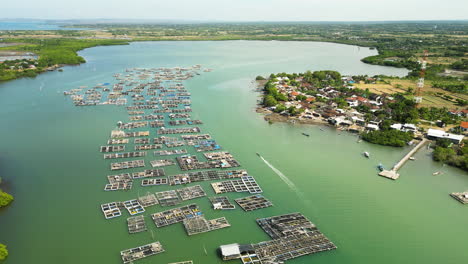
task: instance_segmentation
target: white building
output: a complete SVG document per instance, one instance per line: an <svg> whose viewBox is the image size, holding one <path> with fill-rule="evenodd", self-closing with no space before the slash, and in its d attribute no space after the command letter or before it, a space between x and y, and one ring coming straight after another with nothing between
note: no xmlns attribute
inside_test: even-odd
<svg viewBox="0 0 468 264"><path fill-rule="evenodd" d="M448 139L452 142L456 144L460 144L462 141L464 137L463 135L459 135L448 133L442 130L432 129L428 129L427 135L427 139L428 138L432 140L441 139Z"/></svg>

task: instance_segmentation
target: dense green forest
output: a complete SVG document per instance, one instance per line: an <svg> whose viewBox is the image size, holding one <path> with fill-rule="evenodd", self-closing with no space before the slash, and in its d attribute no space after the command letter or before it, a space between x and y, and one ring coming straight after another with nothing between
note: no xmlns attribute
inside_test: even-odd
<svg viewBox="0 0 468 264"><path fill-rule="evenodd" d="M371 143L383 145L387 146L402 147L406 145L406 143L413 139L412 133L395 130L380 130L378 131L372 131L361 135L362 139Z"/></svg>
<svg viewBox="0 0 468 264"><path fill-rule="evenodd" d="M461 146L457 145L453 145L450 141L442 139L437 141L434 149L433 156L433 160L443 162L452 166L458 167L468 172L468 142L466 139Z"/></svg>
<svg viewBox="0 0 468 264"><path fill-rule="evenodd" d="M38 55L39 56L37 68L33 69L17 70L12 70L4 67L0 67L0 81L4 81L22 77L34 77L39 73L45 71L47 67L50 67L56 65L74 65L84 63L85 59L77 54L78 51L88 48L97 46L129 44L128 42L121 40L92 40L70 39L7 39L6 42L15 42L24 43L24 44L17 46L2 48L3 50L12 49L19 51L30 52Z"/></svg>

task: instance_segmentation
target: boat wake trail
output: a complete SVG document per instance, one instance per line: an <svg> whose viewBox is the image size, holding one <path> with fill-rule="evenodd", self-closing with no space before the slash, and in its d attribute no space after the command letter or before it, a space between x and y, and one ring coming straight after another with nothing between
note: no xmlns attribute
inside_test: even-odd
<svg viewBox="0 0 468 264"><path fill-rule="evenodd" d="M294 183L285 175L279 170L276 168L261 156L260 157L267 166L269 167L283 180L293 191L298 192L298 190Z"/></svg>

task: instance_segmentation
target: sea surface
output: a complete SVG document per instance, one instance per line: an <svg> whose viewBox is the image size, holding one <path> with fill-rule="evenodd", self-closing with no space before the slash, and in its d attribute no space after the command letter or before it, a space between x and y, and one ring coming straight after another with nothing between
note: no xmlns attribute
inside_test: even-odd
<svg viewBox="0 0 468 264"><path fill-rule="evenodd" d="M48 23L44 21L26 21L28 20L22 21L4 21L0 20L0 30L85 30L85 28L69 28L61 27L60 25L56 24Z"/></svg>
<svg viewBox="0 0 468 264"><path fill-rule="evenodd" d="M461 170L433 162L426 147L416 154L416 160L408 162L400 171L400 180L393 181L377 176L377 166L380 162L389 169L409 148L393 148L357 142L357 136L328 127L282 123L268 124L255 110L259 94L255 92L255 76L281 72L303 72L307 70L336 70L346 74L382 74L404 76L406 70L363 64L359 59L377 52L366 48L331 43L260 41L222 41L218 42L140 42L125 46L96 47L79 52L88 62L79 66L65 67L63 72L49 72L32 79L22 79L0 84L0 174L5 182L4 188L15 196L14 204L0 211L0 242L7 244L11 254L5 264L79 264L88 263L111 264L121 263L119 251L159 240L167 252L136 262L143 264L160 264L188 260L198 264L224 263L216 252L220 245L232 243L254 243L270 239L255 223L256 218L300 211L337 245L338 250L302 257L287 262L293 264L326 264L465 263L467 255L466 248L468 209L450 197L448 193L468 190L468 175ZM150 207L144 215L150 231L129 235L126 224L127 212L120 218L105 220L98 206L103 203L128 200L144 194L174 188L167 186L140 187L138 180L131 191L105 192L106 176L113 174L109 169L109 160L104 161L98 147L105 144L118 120L129 121L124 106L75 107L62 92L84 85L91 87L99 83L113 82L112 74L124 72L126 68L187 67L197 64L214 70L184 82L192 95L193 119L203 120L202 132L210 133L224 149L232 153L247 171L255 177L274 206L246 213L239 208L232 211L213 211L207 198L199 198L182 204L197 203L209 219L226 216L232 227L188 237L181 223L157 229L148 215L168 208ZM208 182L202 184L209 197L215 195ZM169 175L180 172L174 165L166 170ZM248 195L239 193L229 193L230 199ZM366 150L372 156L368 160L361 155ZM442 171L443 175L433 176L434 171ZM156 159L150 153L145 160ZM265 159L258 158L256 151Z"/></svg>

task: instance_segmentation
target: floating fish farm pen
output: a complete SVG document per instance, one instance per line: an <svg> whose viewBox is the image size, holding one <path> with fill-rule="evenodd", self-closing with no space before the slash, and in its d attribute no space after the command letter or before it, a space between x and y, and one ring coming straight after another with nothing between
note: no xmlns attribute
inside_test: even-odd
<svg viewBox="0 0 468 264"><path fill-rule="evenodd" d="M166 185L168 184L168 179L166 178L158 178L156 179L146 179L142 180L141 185L142 186L144 187L149 186Z"/></svg>
<svg viewBox="0 0 468 264"><path fill-rule="evenodd" d="M180 262L168 263L169 264L193 264L193 261L184 261Z"/></svg>
<svg viewBox="0 0 468 264"><path fill-rule="evenodd" d="M121 212L116 202L112 202L110 203L102 204L101 207L101 209L106 219L109 219L121 216Z"/></svg>
<svg viewBox="0 0 468 264"><path fill-rule="evenodd" d="M162 227L177 223L183 222L184 219L193 218L193 217L203 215L196 204L189 204L191 205L184 206L153 214L151 216L154 222L157 227Z"/></svg>
<svg viewBox="0 0 468 264"><path fill-rule="evenodd" d="M199 127L192 127L190 128L162 128L157 131L158 134L177 134L194 133L198 133L201 131Z"/></svg>
<svg viewBox="0 0 468 264"><path fill-rule="evenodd" d="M182 201L178 195L177 191L175 190L167 190L169 191L164 191L155 193L158 200L161 206L173 206L181 203Z"/></svg>
<svg viewBox="0 0 468 264"><path fill-rule="evenodd" d="M209 197L210 202L212 203L213 209L218 210L231 210L235 209L235 205L232 203L230 201L227 196L216 196L212 197Z"/></svg>
<svg viewBox="0 0 468 264"><path fill-rule="evenodd" d="M258 193L262 193L263 191L255 180L253 176L242 176L241 179L232 180L213 183L211 183L211 185L216 194L219 194L231 192L248 192L252 194Z"/></svg>
<svg viewBox="0 0 468 264"><path fill-rule="evenodd" d="M158 200L157 199L154 194L152 194L148 192L147 195L143 196L141 196L138 198L138 202L144 207L148 207L153 206L159 204Z"/></svg>
<svg viewBox="0 0 468 264"><path fill-rule="evenodd" d="M185 146L185 142L183 141L173 141L169 142L165 142L164 145L169 148L171 148Z"/></svg>
<svg viewBox="0 0 468 264"><path fill-rule="evenodd" d="M117 146L101 146L100 148L100 152L116 152L123 151L125 150L125 146L123 145L119 145Z"/></svg>
<svg viewBox="0 0 468 264"><path fill-rule="evenodd" d="M129 169L133 168L144 167L145 165L145 164L144 160L136 160L132 161L127 161L123 162L111 163L111 171L116 170Z"/></svg>
<svg viewBox="0 0 468 264"><path fill-rule="evenodd" d="M161 149L162 147L162 145L160 144L146 144L144 145L138 145L133 148L136 150L146 150Z"/></svg>
<svg viewBox="0 0 468 264"><path fill-rule="evenodd" d="M111 145L118 144L125 144L129 143L129 139L109 139L107 142L107 144Z"/></svg>
<svg viewBox="0 0 468 264"><path fill-rule="evenodd" d="M194 185L196 186L187 187L179 189L177 189L177 192L183 201L194 199L206 196L206 194L202 187L199 185Z"/></svg>
<svg viewBox="0 0 468 264"><path fill-rule="evenodd" d="M160 136L161 137L157 137L153 139L153 143L158 144L165 144L169 142L173 142L178 141L180 140L176 137L172 137Z"/></svg>
<svg viewBox="0 0 468 264"><path fill-rule="evenodd" d="M210 220L206 220L204 216L195 216L197 217L188 218L184 220L183 221L184 226L188 235L193 235L207 232L223 228L229 227L230 225L226 218L224 217L219 218Z"/></svg>
<svg viewBox="0 0 468 264"><path fill-rule="evenodd" d="M147 230L146 224L143 215L140 215L138 216L127 218L127 224L129 233L132 234L145 231Z"/></svg>
<svg viewBox="0 0 468 264"><path fill-rule="evenodd" d="M245 211L251 211L266 208L272 206L273 206L273 204L261 195L255 195L246 197L243 198L235 199L236 203Z"/></svg>
<svg viewBox="0 0 468 264"><path fill-rule="evenodd" d="M150 140L149 138L138 138L134 139L134 144L149 144Z"/></svg>
<svg viewBox="0 0 468 264"><path fill-rule="evenodd" d="M156 160L150 161L151 166L154 167L159 167L175 165L175 162L172 160L165 159L163 160Z"/></svg>
<svg viewBox="0 0 468 264"><path fill-rule="evenodd" d="M174 150L169 150L155 151L154 154L156 156L163 156L176 155L187 154L187 150L185 149L178 149Z"/></svg>
<svg viewBox="0 0 468 264"><path fill-rule="evenodd" d="M154 177L161 177L166 175L164 169L160 168L162 169L148 169L141 172L135 172L131 174L133 179L143 178Z"/></svg>
<svg viewBox="0 0 468 264"><path fill-rule="evenodd" d="M130 152L116 153L104 154L104 159L109 159L126 158L143 157L145 157L147 153L142 151L138 152Z"/></svg>
<svg viewBox="0 0 468 264"><path fill-rule="evenodd" d="M272 240L261 242L256 244L244 245L234 244L220 246L221 253L224 260L239 259L244 263L284 263L284 261L306 255L336 249L335 245L317 229L315 225L299 213L288 214L266 218L258 219L257 222L263 230L269 234Z"/></svg>
<svg viewBox="0 0 468 264"><path fill-rule="evenodd" d="M165 251L162 246L160 242L159 241L153 243L134 248L128 249L120 252L121 256L121 257L124 264L131 263L134 261L147 257L164 252Z"/></svg>
<svg viewBox="0 0 468 264"><path fill-rule="evenodd" d="M132 200L124 201L123 204L124 206L130 214L130 215L134 215L139 214L145 212L145 211L144 207L140 204L138 200L134 199Z"/></svg>

